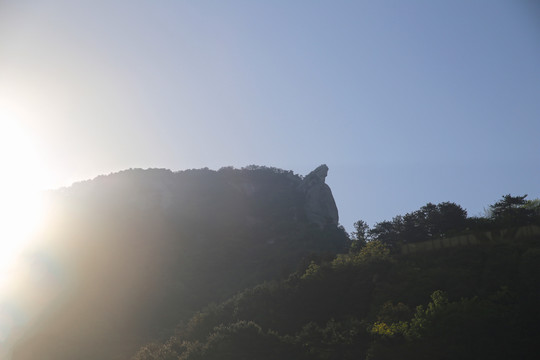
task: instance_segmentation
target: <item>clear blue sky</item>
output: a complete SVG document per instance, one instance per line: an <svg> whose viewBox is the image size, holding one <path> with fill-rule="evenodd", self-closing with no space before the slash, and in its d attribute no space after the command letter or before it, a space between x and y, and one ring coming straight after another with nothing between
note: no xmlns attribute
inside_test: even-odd
<svg viewBox="0 0 540 360"><path fill-rule="evenodd" d="M0 0L0 108L4 121L16 122L32 143L42 172L36 175L43 187L59 187L72 182L131 167L161 167L176 170L205 167L240 166L251 164L274 166L305 174L324 162L330 167L328 179L340 211L341 223L350 231L355 220L365 219L370 225L416 209L428 202L453 201L465 207L473 216L505 194L529 194L530 198L540 197L540 6L533 0L395 1L136 1Z"/></svg>

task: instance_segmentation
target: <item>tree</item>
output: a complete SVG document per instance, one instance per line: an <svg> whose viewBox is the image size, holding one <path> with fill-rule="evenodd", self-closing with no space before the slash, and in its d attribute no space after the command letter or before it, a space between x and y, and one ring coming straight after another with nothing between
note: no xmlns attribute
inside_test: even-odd
<svg viewBox="0 0 540 360"><path fill-rule="evenodd" d="M424 212L428 229L428 233L433 237L445 237L452 233L456 233L465 229L467 224L467 211L461 207L461 206L451 202L443 202L436 205L429 203L420 209L420 210Z"/></svg>
<svg viewBox="0 0 540 360"><path fill-rule="evenodd" d="M511 193L503 196L501 200L490 206L491 218L504 226L517 226L527 224L531 222L535 214L535 210L527 206L528 202L525 198L527 197L527 194L520 196L512 196Z"/></svg>
<svg viewBox="0 0 540 360"><path fill-rule="evenodd" d="M367 223L362 220L358 220L354 225L355 231L351 234L353 242L351 246L351 252L357 252L367 244L368 238L369 227Z"/></svg>
<svg viewBox="0 0 540 360"><path fill-rule="evenodd" d="M410 243L415 242L419 242L424 241L431 237L431 233L427 221L427 217L426 213L422 210L418 210L411 213L405 214L402 218L401 224L402 230L400 233L402 242ZM433 206L434 210L430 209L426 212L432 211L436 211L436 206L430 203L428 206Z"/></svg>
<svg viewBox="0 0 540 360"><path fill-rule="evenodd" d="M399 216L394 218L392 222L388 221L383 221L376 224L368 233L370 240L376 240L382 243L391 248L396 248L400 241L400 233L399 229L402 223L402 218Z"/></svg>
<svg viewBox="0 0 540 360"><path fill-rule="evenodd" d="M527 200L525 204L523 206L530 211L532 215L536 217L540 217L540 199L536 198L538 199L528 200Z"/></svg>

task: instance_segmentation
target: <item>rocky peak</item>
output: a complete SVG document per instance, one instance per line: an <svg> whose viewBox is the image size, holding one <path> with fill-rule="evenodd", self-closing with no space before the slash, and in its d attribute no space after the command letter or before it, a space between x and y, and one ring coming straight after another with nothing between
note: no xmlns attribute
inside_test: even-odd
<svg viewBox="0 0 540 360"><path fill-rule="evenodd" d="M310 173L304 178L304 181L307 180L309 181L320 182L324 183L328 173L329 168L326 164L322 164Z"/></svg>
<svg viewBox="0 0 540 360"><path fill-rule="evenodd" d="M329 169L327 165L323 164L318 167L310 173L304 178L299 186L299 190L304 193L305 199L304 209L307 220L320 226L323 227L329 224L332 225L338 225L339 220L337 207L330 188L325 182L326 177Z"/></svg>

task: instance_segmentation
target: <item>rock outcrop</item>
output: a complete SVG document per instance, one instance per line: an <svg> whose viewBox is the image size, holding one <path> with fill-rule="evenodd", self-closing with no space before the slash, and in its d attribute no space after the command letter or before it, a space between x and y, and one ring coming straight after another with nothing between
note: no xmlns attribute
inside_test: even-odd
<svg viewBox="0 0 540 360"><path fill-rule="evenodd" d="M326 231L338 222L338 213L330 188L324 183L329 168L323 164L305 177L280 169L261 166L250 166L243 169L223 168L219 170L197 169L174 172L164 169L132 169L75 184L68 188L49 192L46 213L51 215L51 225L38 235L40 247L28 259L28 270L21 268L32 278L44 278L51 287L44 298L30 281L23 288L18 303L35 306L31 299L38 298L42 307L36 315L10 340L14 360L50 359L61 360L128 359L143 344L153 341L157 332L165 334L201 307L223 299L243 289L280 276L297 268L299 262L310 254L322 253L335 254L346 251L348 239L342 231ZM0 315L0 334L4 322Z"/></svg>
<svg viewBox="0 0 540 360"><path fill-rule="evenodd" d="M325 182L325 181L329 168L324 164L314 170L304 178L299 187L299 190L303 192L305 199L304 209L306 217L309 222L314 223L322 227L329 225L338 225L339 217L337 207L330 188Z"/></svg>

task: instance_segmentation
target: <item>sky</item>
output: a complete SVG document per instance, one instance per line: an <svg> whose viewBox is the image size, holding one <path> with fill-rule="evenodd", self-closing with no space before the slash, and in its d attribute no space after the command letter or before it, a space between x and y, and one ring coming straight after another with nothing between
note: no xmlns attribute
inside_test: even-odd
<svg viewBox="0 0 540 360"><path fill-rule="evenodd" d="M470 215L484 215L484 209L505 194L540 196L540 6L534 0L374 1L144 1L0 0L0 148L2 155L2 188L54 188L129 168L167 168L173 170L258 164L283 168L304 175L324 163L330 168L328 180L340 212L340 222L350 231L359 218L370 225L415 210L429 202L453 201L467 209Z"/></svg>

